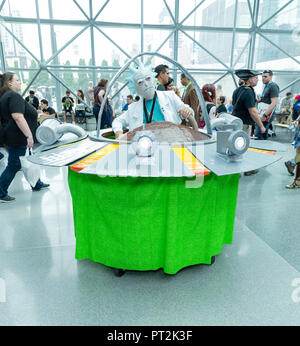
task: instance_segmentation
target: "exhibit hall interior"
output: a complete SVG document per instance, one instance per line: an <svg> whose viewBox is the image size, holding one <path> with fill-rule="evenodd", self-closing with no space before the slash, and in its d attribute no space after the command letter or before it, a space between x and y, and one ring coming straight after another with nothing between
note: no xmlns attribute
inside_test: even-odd
<svg viewBox="0 0 300 346"><path fill-rule="evenodd" d="M0 0L0 321L0 326L252 326L300 326L300 216L294 209L300 199L300 0L25 0Z"/></svg>

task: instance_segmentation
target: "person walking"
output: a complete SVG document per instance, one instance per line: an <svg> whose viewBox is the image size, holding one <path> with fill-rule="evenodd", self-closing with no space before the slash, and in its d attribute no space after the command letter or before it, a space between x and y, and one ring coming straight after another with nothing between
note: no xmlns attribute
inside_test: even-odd
<svg viewBox="0 0 300 346"><path fill-rule="evenodd" d="M28 148L32 148L34 144L33 138L38 125L37 122L38 114L36 109L22 98L23 97L17 93L21 90L21 82L16 74L11 72L7 72L0 76L0 118L4 131L3 142L8 152L8 162L6 167L0 177L0 202L10 202L15 200L15 198L8 195L8 189L16 174L21 169L20 156L25 156L26 150ZM37 191L50 185L44 183L39 179L36 184L32 189L33 191Z"/></svg>
<svg viewBox="0 0 300 346"><path fill-rule="evenodd" d="M233 92L232 99L233 110L232 115L240 118L243 122L243 129L250 137L252 125L256 123L261 133L264 134L266 130L264 126L256 108L256 95L254 89L258 82L258 76L260 73L256 71L247 69L241 69L234 72L244 83L242 84ZM256 174L259 170L251 170L253 171L244 172L246 176Z"/></svg>

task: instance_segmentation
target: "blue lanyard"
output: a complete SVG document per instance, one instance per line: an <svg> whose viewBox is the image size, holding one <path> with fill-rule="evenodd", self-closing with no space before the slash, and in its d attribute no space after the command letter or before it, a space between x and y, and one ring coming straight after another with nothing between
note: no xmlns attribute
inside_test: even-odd
<svg viewBox="0 0 300 346"><path fill-rule="evenodd" d="M271 82L267 84L264 89L262 95L263 98L265 93L265 92L267 89L273 82Z"/></svg>

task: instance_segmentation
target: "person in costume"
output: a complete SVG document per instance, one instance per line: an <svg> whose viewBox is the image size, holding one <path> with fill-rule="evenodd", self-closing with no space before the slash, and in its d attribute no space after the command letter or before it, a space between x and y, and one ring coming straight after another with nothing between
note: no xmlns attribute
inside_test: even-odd
<svg viewBox="0 0 300 346"><path fill-rule="evenodd" d="M233 92L232 99L233 110L232 115L240 118L243 122L243 129L250 137L252 125L256 123L261 133L265 133L266 130L256 108L256 96L255 92L253 88L257 85L259 72L252 70L245 69L235 70L235 74L245 82L242 84ZM258 170L254 170L243 173L247 176L258 173Z"/></svg>
<svg viewBox="0 0 300 346"><path fill-rule="evenodd" d="M241 69L234 72L244 83L242 84L233 92L232 99L233 110L232 115L240 118L243 122L243 130L250 136L251 129L252 125L257 124L262 134L265 133L265 128L260 117L256 108L256 95L254 89L258 82L258 76L260 73L256 71L247 69Z"/></svg>
<svg viewBox="0 0 300 346"><path fill-rule="evenodd" d="M117 138L123 134L123 129L127 128L131 131L143 125L143 124L161 121L169 121L177 124L181 124L182 120L194 115L194 112L192 108L182 102L180 98L174 93L156 90L156 83L153 72L142 65L137 69L131 69L132 76L130 80L132 87L136 89L136 93L141 97L140 100L129 105L128 110L114 120L112 124L112 128Z"/></svg>

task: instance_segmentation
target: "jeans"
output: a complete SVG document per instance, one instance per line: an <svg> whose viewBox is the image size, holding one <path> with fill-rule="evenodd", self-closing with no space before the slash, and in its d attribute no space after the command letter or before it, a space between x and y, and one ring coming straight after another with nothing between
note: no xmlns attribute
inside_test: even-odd
<svg viewBox="0 0 300 346"><path fill-rule="evenodd" d="M105 109L104 107L101 119L100 129L103 129L111 127L112 119L109 118L111 118L108 109L106 112ZM98 123L98 117L100 109L100 106L95 104L93 107L93 113L96 119L97 125Z"/></svg>
<svg viewBox="0 0 300 346"><path fill-rule="evenodd" d="M0 177L0 198L5 198L8 194L8 188L13 180L16 174L21 168L21 163L19 158L20 156L24 156L26 152L26 146L22 146L16 147L7 146L8 152L8 162L7 166ZM39 187L43 184L39 179L35 187Z"/></svg>
<svg viewBox="0 0 300 346"><path fill-rule="evenodd" d="M257 140L267 140L268 138L268 131L271 124L271 121L267 122L264 121L262 122L266 130L264 134L261 133L260 129L257 124L255 128L255 134L254 134Z"/></svg>
<svg viewBox="0 0 300 346"><path fill-rule="evenodd" d="M85 110L82 110L78 111L80 110L75 110L75 117L85 117L86 113Z"/></svg>

